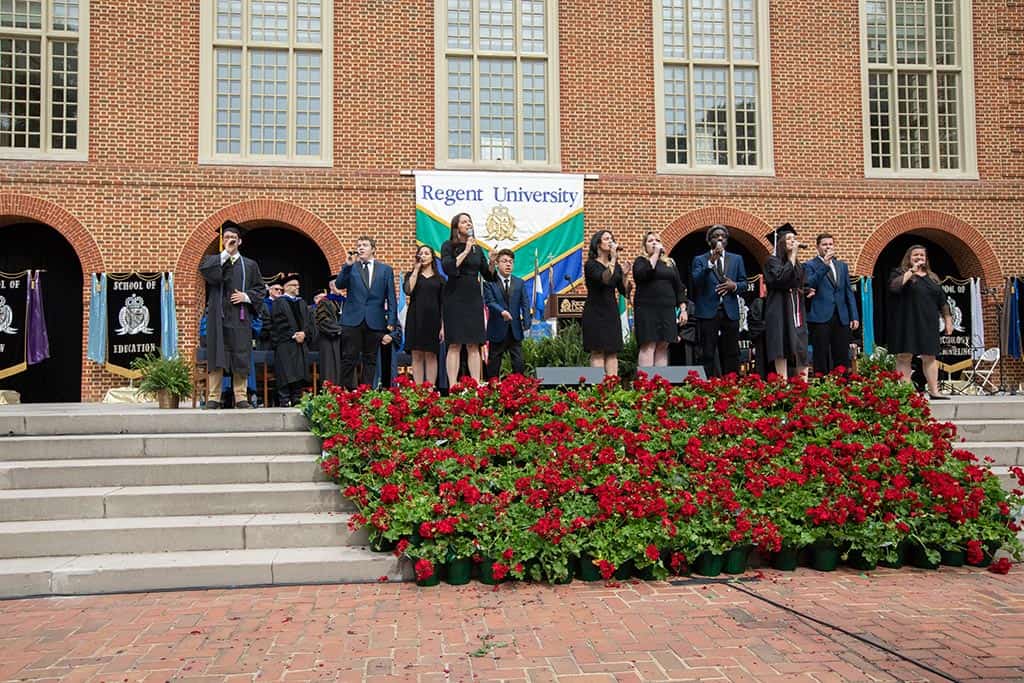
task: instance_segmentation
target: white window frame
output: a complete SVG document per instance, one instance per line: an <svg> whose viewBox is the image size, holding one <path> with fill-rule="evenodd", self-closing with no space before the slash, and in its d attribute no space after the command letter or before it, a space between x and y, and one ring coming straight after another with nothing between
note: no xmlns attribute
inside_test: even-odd
<svg viewBox="0 0 1024 683"><path fill-rule="evenodd" d="M775 176L772 123L770 49L769 12L769 0L755 0L757 55L757 64L734 60L730 54L723 60L698 59L668 60L663 56L662 0L652 0L652 13L654 29L654 79L656 126L657 173L671 175L769 176ZM728 92L733 93L733 69L756 65L758 76L758 165L754 167L730 165L696 165L694 145L688 148L688 165L670 164L666 161L666 128L664 80L666 62L686 62L692 78L693 65L727 67L729 71ZM735 110L730 107L727 125L731 155L735 155ZM688 130L692 139L695 127L692 89L688 94L689 101L688 112L689 121ZM726 12L726 32L729 37L732 19L731 12ZM692 48L692 41L688 41L688 47Z"/></svg>
<svg viewBox="0 0 1024 683"><path fill-rule="evenodd" d="M546 69L545 73L548 153L547 161L523 161L522 96L522 73L519 67L521 53L485 51L478 48L479 0L472 0L471 39L474 47L469 50L449 50L447 46L447 0L435 0L435 164L437 169L451 169L561 171L560 144L558 10L557 0L545 0L545 41ZM476 65L480 58L514 59L516 63L516 161L479 160L479 70ZM459 57L470 57L473 61L473 159L448 159L447 90L447 58L449 54ZM522 38L519 17L520 6L517 0L514 4L516 20L516 46Z"/></svg>
<svg viewBox="0 0 1024 683"><path fill-rule="evenodd" d="M333 10L334 0L321 0L321 152L319 156L298 156L294 153L297 124L296 111L296 87L294 56L295 52L314 51L309 44L296 42L296 22L295 1L291 0L289 16L289 77L288 152L286 156L270 155L254 155L249 153L249 91L250 51L254 49L282 49L281 43L256 41L249 39L249 21L248 0L242 6L241 42L216 38L216 1L202 2L200 13L199 163L205 165L279 166L286 167L333 167L333 106L333 43L334 31ZM241 153L236 155L216 153L216 117L215 94L216 72L215 47L235 47L243 49L242 72L242 126Z"/></svg>
<svg viewBox="0 0 1024 683"><path fill-rule="evenodd" d="M75 32L51 30L51 0L43 0L42 29L0 28L0 32L5 36L32 38L38 38L42 41L43 53L43 74L41 111L42 115L41 140L45 142L44 147L37 149L0 147L0 159L52 161L88 161L89 99L89 0L79 0L79 30ZM50 150L52 115L52 60L51 41L77 37L78 43L78 57L77 148L73 150Z"/></svg>
<svg viewBox="0 0 1024 683"><path fill-rule="evenodd" d="M960 57L959 71L961 86L961 169L938 169L936 93L937 83L934 75L944 69L937 69L933 58L928 65L894 65L893 59L888 66L873 65L868 63L867 24L867 11L866 0L859 0L860 48L862 107L863 159L865 177L887 179L930 179L979 180L977 160L973 48L973 11L972 0L957 0L957 50ZM930 105L929 110L929 136L931 169L876 169L871 166L871 147L869 81L869 71L884 71L894 75L899 72L916 71L929 74ZM899 141L895 137L897 112L893 109L890 113L893 142L891 149L894 165L899 163ZM934 23L931 19L934 5L928 0L928 52L934 56ZM894 48L893 41L889 40L890 57ZM893 0L886 0L891 11ZM891 87L895 88L897 83L893 79Z"/></svg>

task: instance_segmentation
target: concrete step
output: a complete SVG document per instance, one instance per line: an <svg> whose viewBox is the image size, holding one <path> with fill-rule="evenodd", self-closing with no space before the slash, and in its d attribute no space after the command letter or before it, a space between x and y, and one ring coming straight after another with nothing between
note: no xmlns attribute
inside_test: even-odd
<svg viewBox="0 0 1024 683"><path fill-rule="evenodd" d="M308 422L296 408L272 408L256 410L205 411L196 409L160 410L154 405L126 405L113 408L108 404L63 404L59 406L42 406L25 405L0 408L0 436L131 434L203 433L303 431L308 429Z"/></svg>
<svg viewBox="0 0 1024 683"><path fill-rule="evenodd" d="M930 405L933 416L940 420L946 421L983 419L988 420L1024 419L1024 397L991 397L987 396L971 397L953 397L947 401L932 401Z"/></svg>
<svg viewBox="0 0 1024 683"><path fill-rule="evenodd" d="M1020 489L1024 488L1018 482L1016 477L1007 466L994 466L989 469L999 480L1004 490L1010 492L1016 489ZM1024 534L1024 530L1022 530L1021 534Z"/></svg>
<svg viewBox="0 0 1024 683"><path fill-rule="evenodd" d="M994 466L1003 466L1024 465L1024 441L1019 442L965 442L954 445L956 448L969 451L983 461L985 457L991 457L994 462L988 464Z"/></svg>
<svg viewBox="0 0 1024 683"><path fill-rule="evenodd" d="M335 484L326 482L303 483L235 484L110 487L0 490L0 522L98 518L301 512L306 513L348 511L354 509L349 501L343 499Z"/></svg>
<svg viewBox="0 0 1024 683"><path fill-rule="evenodd" d="M184 588L277 585L309 583L352 583L377 581L381 576L393 581L407 580L412 577L408 564L389 553L373 553L366 549L351 547L313 547L309 548L281 548L71 556L0 560L0 597L14 597L56 595L75 595Z"/></svg>
<svg viewBox="0 0 1024 683"><path fill-rule="evenodd" d="M0 461L132 458L149 457L198 457L244 455L320 454L320 441L307 431L276 432L198 433L179 433L154 435L16 436L0 438Z"/></svg>
<svg viewBox="0 0 1024 683"><path fill-rule="evenodd" d="M317 462L317 455L303 455L222 456L199 458L139 458L22 461L0 462L0 489L16 489L117 486L148 486L182 484L211 484L327 481Z"/></svg>
<svg viewBox="0 0 1024 683"><path fill-rule="evenodd" d="M1024 419L958 419L953 422L957 428L957 435L969 442L1007 442L1024 441Z"/></svg>
<svg viewBox="0 0 1024 683"><path fill-rule="evenodd" d="M278 514L151 517L0 522L0 559L119 553L146 553L184 551L365 545L368 541L366 531L351 532L348 526L350 515L346 513L276 513Z"/></svg>

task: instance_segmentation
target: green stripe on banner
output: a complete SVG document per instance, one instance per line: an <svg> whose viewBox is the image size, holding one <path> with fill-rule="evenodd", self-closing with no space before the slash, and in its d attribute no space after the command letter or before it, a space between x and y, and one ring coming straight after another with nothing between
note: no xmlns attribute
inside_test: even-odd
<svg viewBox="0 0 1024 683"><path fill-rule="evenodd" d="M535 258L541 269L559 260L575 250L583 247L584 223L583 212L578 212L551 227L544 234L528 240L522 246L512 249L516 255L514 274L520 277L530 276L534 273ZM439 251L441 246L450 237L450 226L426 210L417 206L416 217L416 238L419 243L426 244Z"/></svg>

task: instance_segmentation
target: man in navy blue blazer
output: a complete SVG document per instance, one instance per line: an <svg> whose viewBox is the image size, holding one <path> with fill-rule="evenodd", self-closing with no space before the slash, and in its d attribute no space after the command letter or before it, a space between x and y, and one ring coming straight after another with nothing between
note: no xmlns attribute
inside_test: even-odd
<svg viewBox="0 0 1024 683"><path fill-rule="evenodd" d="M810 344L813 348L813 365L815 373L826 374L838 366L849 367L849 354L850 332L859 329L859 317L856 300L850 280L848 265L835 257L834 237L829 234L819 234L816 241L818 256L805 262L804 269L808 300L807 317Z"/></svg>
<svg viewBox="0 0 1024 683"><path fill-rule="evenodd" d="M498 277L493 281L484 282L484 302L488 309L487 338L489 342L488 359L486 370L486 378L499 377L503 355L509 353L513 373L524 373L524 364L521 346L525 330L530 329L531 321L529 307L523 280L512 274L515 255L510 249L501 249L496 255Z"/></svg>
<svg viewBox="0 0 1024 683"><path fill-rule="evenodd" d="M738 293L747 290L746 274L742 256L726 251L729 235L728 229L723 224L710 226L706 234L709 251L698 255L693 259L691 271L696 317L701 340L703 363L708 377L739 372L739 308ZM720 374L715 369L715 358L716 350L719 356Z"/></svg>
<svg viewBox="0 0 1024 683"><path fill-rule="evenodd" d="M355 251L350 253L335 282L336 288L347 290L347 295L340 319L342 351L340 366L341 381L349 388L354 388L360 383L372 383L375 373L379 346L390 344L392 340L391 334L397 326L397 309L394 274L390 266L375 259L375 239L364 236L357 239ZM361 371L359 381L356 376L356 370L361 360Z"/></svg>

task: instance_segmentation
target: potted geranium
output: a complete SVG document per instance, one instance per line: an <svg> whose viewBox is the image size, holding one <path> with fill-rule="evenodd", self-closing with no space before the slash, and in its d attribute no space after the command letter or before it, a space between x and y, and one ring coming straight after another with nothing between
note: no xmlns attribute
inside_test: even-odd
<svg viewBox="0 0 1024 683"><path fill-rule="evenodd" d="M168 358L155 354L148 355L134 359L131 364L131 368L141 373L141 380L139 386L139 394L155 397L160 408L178 408L181 400L191 394L193 387L191 379L191 367L180 357Z"/></svg>

